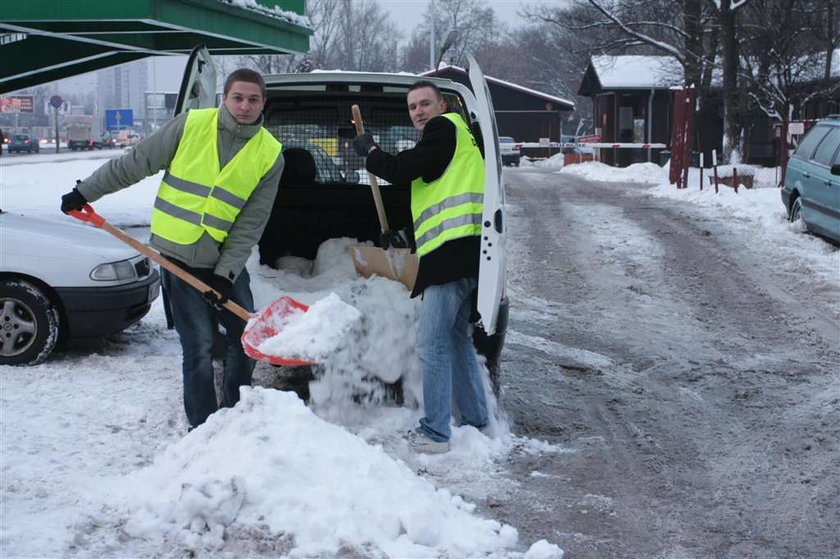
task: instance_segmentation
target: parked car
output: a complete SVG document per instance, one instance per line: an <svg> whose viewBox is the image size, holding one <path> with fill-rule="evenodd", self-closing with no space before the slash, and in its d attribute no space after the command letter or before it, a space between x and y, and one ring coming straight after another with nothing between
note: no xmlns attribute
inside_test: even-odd
<svg viewBox="0 0 840 559"><path fill-rule="evenodd" d="M19 153L23 152L30 153L38 153L40 150L39 140L33 135L29 134L14 134L10 136L10 141L8 145L8 151L11 153Z"/></svg>
<svg viewBox="0 0 840 559"><path fill-rule="evenodd" d="M115 140L115 146L121 148L130 147L142 140L143 136L135 132L131 132L121 131Z"/></svg>
<svg viewBox="0 0 840 559"><path fill-rule="evenodd" d="M521 143L517 143L512 137L504 136L499 136L499 145L501 153L502 164L506 166L511 165L519 167L521 154Z"/></svg>
<svg viewBox="0 0 840 559"><path fill-rule="evenodd" d="M380 228L370 189L350 173L335 174L333 164L339 169L364 170L361 158L343 147L355 134L351 120L351 105L359 105L367 130L395 152L420 137L411 123L406 104L407 88L421 77L405 74L342 72L315 72L309 73L266 75L267 101L264 110L264 126L286 146L336 146L335 154L313 153L319 177L315 183L285 185L278 192L272 217L265 229L271 234L261 240L261 247L269 247L273 253L315 260L318 247L326 240L345 237L378 243ZM504 292L505 251L504 208L504 186L500 166L499 144L491 98L480 69L473 60L469 71L473 89L449 79L427 78L439 87L449 107L467 122L476 134L477 141L483 141L486 166L481 264L477 306L480 317L474 338L477 349L486 357L492 380L498 384L498 364L507 325L508 301ZM176 113L193 108L216 106L216 79L211 57L205 51L195 50L191 56L181 90L190 94L177 100ZM380 189L390 229L412 228L412 220L408 193L411 186L407 183L385 185ZM345 156L359 159L345 161Z"/></svg>
<svg viewBox="0 0 840 559"><path fill-rule="evenodd" d="M0 365L35 365L46 359L57 344L74 339L100 337L116 333L139 321L149 310L160 289L159 273L150 265L149 259L102 231L82 224L42 219L0 211L0 229L3 241L0 245Z"/></svg>
<svg viewBox="0 0 840 559"><path fill-rule="evenodd" d="M781 196L791 222L801 221L804 229L824 237L836 243L840 243L840 115L834 115L815 124L802 139L787 163Z"/></svg>

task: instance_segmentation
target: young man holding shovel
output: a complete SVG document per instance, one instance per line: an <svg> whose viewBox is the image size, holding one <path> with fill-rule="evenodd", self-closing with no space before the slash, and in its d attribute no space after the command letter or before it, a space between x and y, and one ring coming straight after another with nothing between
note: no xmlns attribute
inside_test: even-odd
<svg viewBox="0 0 840 559"><path fill-rule="evenodd" d="M486 398L475 351L472 344L470 318L478 274L485 171L483 159L469 128L460 115L448 112L440 91L432 82L420 81L411 86L407 95L408 110L413 124L423 135L414 148L392 155L380 150L368 133L354 138L354 146L359 154L367 157L366 168L373 174L394 183L411 183L411 206L419 265L417 279L411 296L423 295L416 349L421 362L425 416L420 421L420 426L409 434L409 445L418 452L439 453L449 451L453 392L463 423L481 429L488 421ZM405 246L402 236L393 231L385 231L381 240L382 247Z"/></svg>
<svg viewBox="0 0 840 559"><path fill-rule="evenodd" d="M248 69L239 69L230 74L225 81L222 107L210 109L195 109L177 116L121 157L108 162L62 197L61 210L66 213L165 170L152 211L150 245L168 259L216 290L201 293L167 270L161 269L162 283L170 302L183 353L184 405L190 428L197 427L218 409L212 360L213 339L217 321L224 326L228 343L225 357L222 406L231 407L239 400L239 387L251 383L254 362L245 355L240 340L246 323L221 306L229 299L253 313L254 305L245 264L253 247L259 240L270 213L284 164L280 144L262 125L262 112L266 99L265 83L260 74Z"/></svg>

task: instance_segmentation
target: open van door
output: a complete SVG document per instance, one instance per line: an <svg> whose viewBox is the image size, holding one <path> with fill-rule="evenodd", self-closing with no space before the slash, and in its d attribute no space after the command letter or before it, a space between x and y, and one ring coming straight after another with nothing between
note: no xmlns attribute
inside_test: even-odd
<svg viewBox="0 0 840 559"><path fill-rule="evenodd" d="M481 319L481 326L488 337L496 332L500 306L504 295L506 266L504 216L504 184L502 174L502 166L496 121L491 96L482 71L473 57L467 53L470 82L478 104L477 113L478 122L481 129L484 148L486 175L485 180L484 207L482 221L481 246L477 309Z"/></svg>
<svg viewBox="0 0 840 559"><path fill-rule="evenodd" d="M217 106L216 93L216 80L217 72L211 56L204 45L199 45L194 48L189 57L182 80L173 116L194 108L212 108Z"/></svg>

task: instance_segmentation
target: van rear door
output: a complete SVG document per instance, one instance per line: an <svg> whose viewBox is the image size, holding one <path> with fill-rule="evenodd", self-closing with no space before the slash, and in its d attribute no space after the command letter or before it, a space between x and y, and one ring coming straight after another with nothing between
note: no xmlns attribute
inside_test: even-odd
<svg viewBox="0 0 840 559"><path fill-rule="evenodd" d="M502 163L499 145L499 138L491 96L482 71L473 57L467 53L470 81L478 104L476 113L481 130L484 148L486 176L485 181L484 207L482 221L481 246L477 309L481 318L481 325L488 336L495 333L500 305L504 294L506 261L505 248L504 201L504 184L502 174Z"/></svg>
<svg viewBox="0 0 840 559"><path fill-rule="evenodd" d="M202 44L195 47L191 53L187 62L185 72L182 78L180 89L173 116L174 116L193 108L212 108L217 106L216 95L216 69L209 51Z"/></svg>

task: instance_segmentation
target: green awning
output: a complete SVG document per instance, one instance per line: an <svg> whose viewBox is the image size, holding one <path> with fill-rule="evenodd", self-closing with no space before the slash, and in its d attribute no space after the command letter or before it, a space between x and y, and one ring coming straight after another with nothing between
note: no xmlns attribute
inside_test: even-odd
<svg viewBox="0 0 840 559"><path fill-rule="evenodd" d="M212 55L278 54L304 53L309 50L310 29L304 26L305 0L212 0L28 0L19 2L3 2L0 19L0 94L155 55L172 54L189 54L195 45L204 44Z"/></svg>

